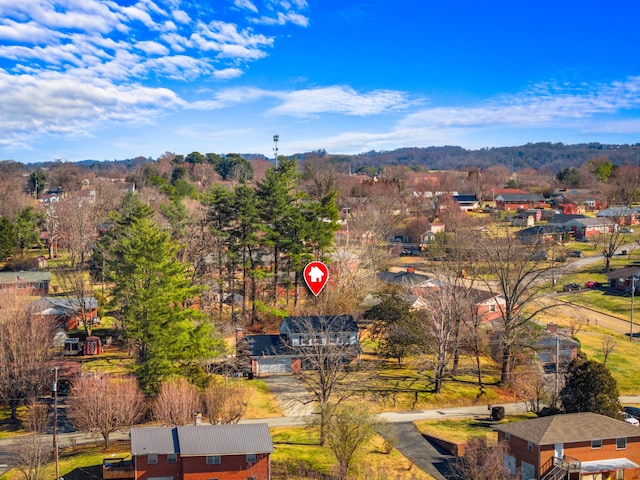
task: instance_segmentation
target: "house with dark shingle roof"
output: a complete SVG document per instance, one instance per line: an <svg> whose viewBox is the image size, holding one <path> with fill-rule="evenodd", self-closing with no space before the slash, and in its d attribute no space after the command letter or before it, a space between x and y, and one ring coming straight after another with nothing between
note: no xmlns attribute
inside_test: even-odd
<svg viewBox="0 0 640 480"><path fill-rule="evenodd" d="M640 428L612 418L588 412L543 417L505 424L499 424L494 427L498 433L498 441L507 443L510 452L505 456L505 467L514 474L519 470L523 479L576 479L585 480L608 479L633 479L640 473Z"/></svg>
<svg viewBox="0 0 640 480"><path fill-rule="evenodd" d="M197 480L215 478L223 478L227 480L270 480L270 456L274 450L268 425L264 424L197 425L173 427L140 427L131 429L131 452L133 459L134 476L125 478L134 478L138 480L164 479Z"/></svg>
<svg viewBox="0 0 640 480"><path fill-rule="evenodd" d="M251 371L256 376L260 376L300 372L303 368L303 358L316 353L314 348L325 346L340 346L341 352L348 356L343 360L347 362L360 355L359 334L358 326L352 315L325 315L293 316L287 317L281 322L278 335L251 335L243 336L251 362Z"/></svg>

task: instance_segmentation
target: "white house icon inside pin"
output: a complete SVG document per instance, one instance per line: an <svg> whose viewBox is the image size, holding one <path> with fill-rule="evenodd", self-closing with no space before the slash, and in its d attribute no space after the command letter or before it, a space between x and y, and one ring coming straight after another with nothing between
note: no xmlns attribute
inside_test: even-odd
<svg viewBox="0 0 640 480"><path fill-rule="evenodd" d="M322 282L324 276L324 272L319 268L316 266L312 266L314 267L311 267L308 273L309 280L313 283Z"/></svg>

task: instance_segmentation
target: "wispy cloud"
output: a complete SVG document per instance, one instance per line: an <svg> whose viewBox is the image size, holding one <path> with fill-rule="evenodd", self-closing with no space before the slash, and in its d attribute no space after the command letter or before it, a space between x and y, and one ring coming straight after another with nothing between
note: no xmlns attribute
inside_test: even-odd
<svg viewBox="0 0 640 480"><path fill-rule="evenodd" d="M339 114L351 116L364 116L377 115L391 111L405 108L411 103L403 92L382 90L360 93L349 87L343 86L331 86L329 87L283 91L267 90L255 88L234 88L221 90L215 93L212 99L194 102L189 107L197 109L220 109L239 104L249 103L264 99L277 103L275 107L268 108L264 113L271 116L311 117L323 114Z"/></svg>
<svg viewBox="0 0 640 480"><path fill-rule="evenodd" d="M599 114L610 113L640 107L640 77L630 77L624 81L576 87L569 85L539 84L520 94L500 97L479 105L454 107L436 107L424 109L409 115L400 123L400 127L425 126L456 128L482 128L503 126L538 127L563 126L567 121L592 117Z"/></svg>
<svg viewBox="0 0 640 480"><path fill-rule="evenodd" d="M243 9L248 10L254 13L258 13L258 10L256 6L249 0L234 0L234 5L239 8Z"/></svg>

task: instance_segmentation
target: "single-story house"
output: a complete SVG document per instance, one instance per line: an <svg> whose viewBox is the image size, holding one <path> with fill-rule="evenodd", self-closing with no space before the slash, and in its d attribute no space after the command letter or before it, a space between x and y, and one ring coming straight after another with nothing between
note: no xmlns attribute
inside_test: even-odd
<svg viewBox="0 0 640 480"><path fill-rule="evenodd" d="M20 271L18 272L0 272L0 289L9 290L17 294L32 296L48 295L51 276L50 271Z"/></svg>
<svg viewBox="0 0 640 480"><path fill-rule="evenodd" d="M570 220L564 224L565 231L571 232L576 236L586 237L586 238L615 231L617 227L614 221L609 218L590 218L578 218Z"/></svg>
<svg viewBox="0 0 640 480"><path fill-rule="evenodd" d="M572 360L576 358L578 353L579 343L571 338L564 335L557 335L545 334L537 342L537 357L538 361L544 364L557 363L563 370Z"/></svg>
<svg viewBox="0 0 640 480"><path fill-rule="evenodd" d="M64 297L46 297L46 296L32 302L30 306L32 313L44 316L56 322L67 330L71 330L76 328L83 323L83 313L86 320L96 319L98 306L96 298L90 297L83 299L84 303L84 308L79 299Z"/></svg>
<svg viewBox="0 0 640 480"><path fill-rule="evenodd" d="M613 206L615 207L610 207L597 213L595 217L602 218L606 218L610 219L618 225L635 225L638 221L638 213L633 209L623 206Z"/></svg>
<svg viewBox="0 0 640 480"><path fill-rule="evenodd" d="M215 478L229 480L269 480L271 476L270 457L274 450L268 425L264 423L254 424L198 425L171 427L140 427L131 429L131 453L133 460L125 473L134 472L132 477L115 477L103 474L103 478L133 478L137 480L198 480ZM118 468L118 464L110 467L106 464L102 469L107 471ZM128 466L123 466L122 470L126 470Z"/></svg>
<svg viewBox="0 0 640 480"><path fill-rule="evenodd" d="M501 318L506 307L506 302L505 297L489 291L477 289L470 289L469 292L474 304L474 314L483 322L491 322L500 318Z"/></svg>
<svg viewBox="0 0 640 480"><path fill-rule="evenodd" d="M504 456L505 467L514 475L520 470L520 479L554 479L589 480L618 479L633 479L640 473L640 429L620 420L589 412L549 416L516 422L495 425L499 442L506 442L510 452Z"/></svg>
<svg viewBox="0 0 640 480"><path fill-rule="evenodd" d="M551 217L548 221L547 225L557 228L562 231L569 231L567 226L565 226L569 221L577 219L583 219L588 218L582 214L562 214L556 214Z"/></svg>
<svg viewBox="0 0 640 480"><path fill-rule="evenodd" d="M629 293L631 292L632 284L635 286L635 294L638 294L640 290L640 266L630 266L627 267L610 271L607 274L609 285L617 290Z"/></svg>
<svg viewBox="0 0 640 480"><path fill-rule="evenodd" d="M543 209L547 207L544 196L540 194L530 194L500 194L495 197L496 208L503 210L536 209Z"/></svg>
<svg viewBox="0 0 640 480"><path fill-rule="evenodd" d="M516 238L522 242L528 244L536 244L549 242L561 236L559 230L555 226L547 225L539 225L519 230L516 234Z"/></svg>

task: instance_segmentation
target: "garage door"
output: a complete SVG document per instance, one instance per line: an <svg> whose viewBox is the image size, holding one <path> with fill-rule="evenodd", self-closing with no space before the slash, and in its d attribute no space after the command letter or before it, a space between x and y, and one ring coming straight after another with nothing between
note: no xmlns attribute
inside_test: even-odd
<svg viewBox="0 0 640 480"><path fill-rule="evenodd" d="M291 359L287 358L283 359L277 358L262 358L258 360L258 375L267 375L274 374L291 373Z"/></svg>

